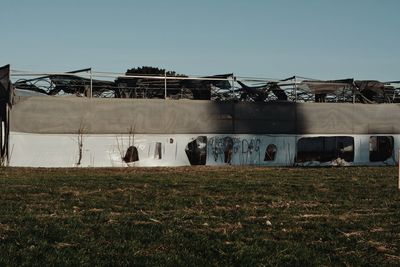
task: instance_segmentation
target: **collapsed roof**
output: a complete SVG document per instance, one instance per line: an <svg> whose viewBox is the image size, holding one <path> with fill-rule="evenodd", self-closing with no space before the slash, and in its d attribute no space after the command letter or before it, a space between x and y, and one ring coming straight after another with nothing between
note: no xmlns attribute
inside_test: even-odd
<svg viewBox="0 0 400 267"><path fill-rule="evenodd" d="M346 79L342 80L320 81L306 80L301 82L298 86L302 93L315 98L315 102L346 102L369 103L386 103L399 102L398 93L393 86L387 85L381 82L372 80L363 80Z"/></svg>
<svg viewBox="0 0 400 267"><path fill-rule="evenodd" d="M273 101L320 102L378 103L400 103L400 82L383 82L372 80L356 80L352 79L330 80L316 80L293 77L281 80L260 80L256 82L252 80L235 77L231 74L214 75L203 77L189 77L185 75L177 75L173 72L165 72L165 75L137 74L128 71L125 76L119 76L113 80L101 80L78 76L79 72L91 70L85 69L67 73L46 75L41 77L17 80L13 86L18 89L48 95L68 95L102 97L123 98L155 98L188 99L226 101L268 102ZM152 68L160 72L164 70Z"/></svg>
<svg viewBox="0 0 400 267"><path fill-rule="evenodd" d="M139 77L120 77L112 81L85 78L70 74L64 74L62 75L49 75L37 78L29 79L20 79L14 83L14 87L21 90L26 90L40 93L46 95L70 94L80 96L87 96L90 94L94 97L134 98L164 98L165 94L164 89L167 88L167 97L177 99L182 98L204 100L210 100L212 89L217 88L220 90L229 90L232 86L228 79L233 74L226 74L201 77L201 80L182 79L188 76L170 77L164 80L157 77L151 76L147 77L143 76Z"/></svg>

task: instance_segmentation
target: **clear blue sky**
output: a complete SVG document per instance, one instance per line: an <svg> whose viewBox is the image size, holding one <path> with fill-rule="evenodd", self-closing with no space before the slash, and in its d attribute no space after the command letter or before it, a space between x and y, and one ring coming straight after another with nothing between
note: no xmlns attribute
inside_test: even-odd
<svg viewBox="0 0 400 267"><path fill-rule="evenodd" d="M347 78L390 80L400 79L400 1L394 0L292 0L249 0L245 1L223 0L116 1L34 0L1 0L0 5L1 42L0 65L11 63L13 69L25 69L39 71L63 71L91 67L98 71L124 72L128 68L146 65L160 67L186 74L197 74L201 75L233 72L238 75L280 78L295 75L324 79Z"/></svg>

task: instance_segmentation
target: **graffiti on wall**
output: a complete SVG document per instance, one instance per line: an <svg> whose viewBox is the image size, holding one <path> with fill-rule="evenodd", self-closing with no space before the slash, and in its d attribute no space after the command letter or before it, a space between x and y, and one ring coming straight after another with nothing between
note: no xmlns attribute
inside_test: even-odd
<svg viewBox="0 0 400 267"><path fill-rule="evenodd" d="M261 139L257 138L241 138L226 136L214 136L216 137L209 138L207 146L208 146L208 154L214 162L230 164L246 164L251 165L256 164L260 164L263 158L261 155Z"/></svg>

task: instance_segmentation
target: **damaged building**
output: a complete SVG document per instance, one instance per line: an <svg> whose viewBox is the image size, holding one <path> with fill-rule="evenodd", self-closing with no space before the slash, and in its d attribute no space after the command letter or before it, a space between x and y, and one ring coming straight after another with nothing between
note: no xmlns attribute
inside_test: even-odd
<svg viewBox="0 0 400 267"><path fill-rule="evenodd" d="M0 68L1 148L1 165L39 167L102 167L212 165L300 166L392 165L397 163L400 137L400 102L399 81L382 82L373 80L342 79L338 80L319 80L295 77L280 80L239 77L229 74L198 77L177 74L160 70L156 73L139 73L129 72L122 74L94 72L90 69L61 73L35 73L12 70L9 65Z"/></svg>

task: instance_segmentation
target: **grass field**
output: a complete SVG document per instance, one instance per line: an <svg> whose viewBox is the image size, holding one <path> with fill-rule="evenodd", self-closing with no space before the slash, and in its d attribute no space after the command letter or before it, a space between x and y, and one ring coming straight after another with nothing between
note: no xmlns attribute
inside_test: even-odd
<svg viewBox="0 0 400 267"><path fill-rule="evenodd" d="M397 189L397 169L393 167L367 168L243 168L227 167L219 168L184 168L66 169L30 169L0 168L0 266L17 265L87 265L165 265L169 266L240 265L332 266L345 265L400 266L400 193Z"/></svg>

